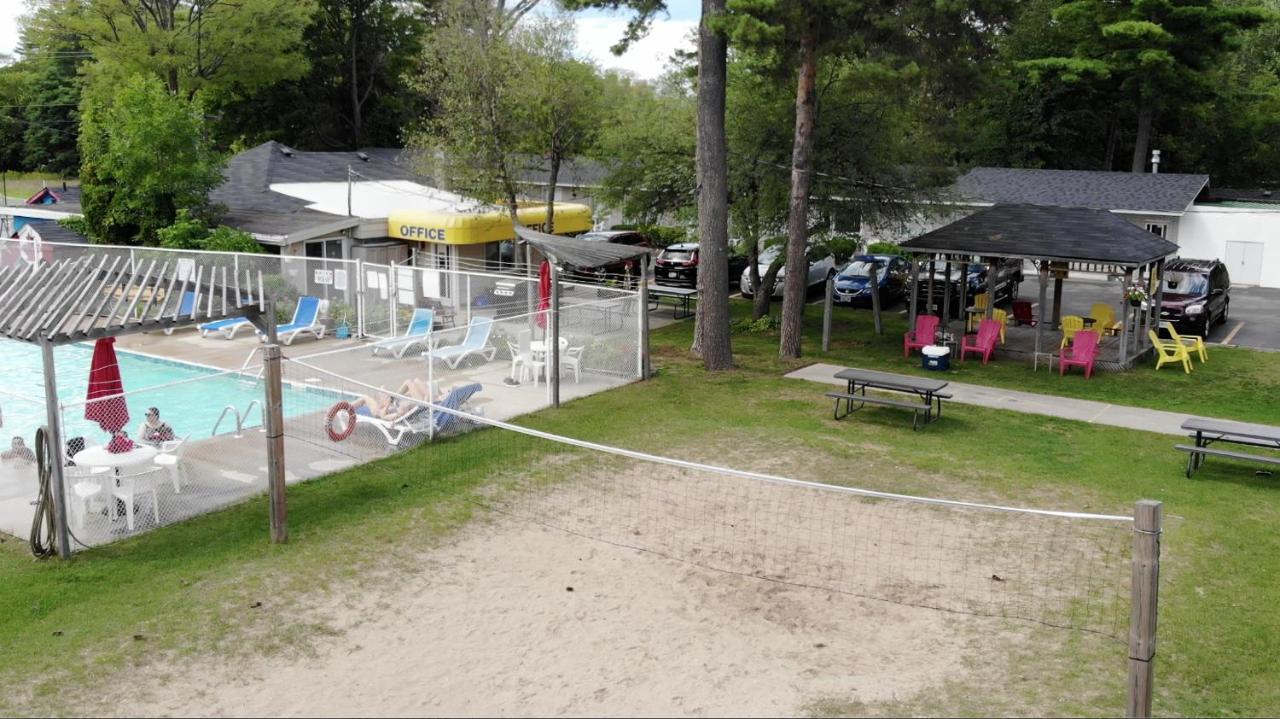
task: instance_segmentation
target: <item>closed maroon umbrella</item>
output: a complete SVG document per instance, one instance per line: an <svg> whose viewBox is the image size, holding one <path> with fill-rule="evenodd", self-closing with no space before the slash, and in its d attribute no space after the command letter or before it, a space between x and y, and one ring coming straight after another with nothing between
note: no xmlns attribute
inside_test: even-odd
<svg viewBox="0 0 1280 719"><path fill-rule="evenodd" d="M547 315L551 304L552 283L551 268L549 262L544 260L541 265L540 269L539 286L539 298L538 313L535 320L538 327L545 329L548 323Z"/></svg>
<svg viewBox="0 0 1280 719"><path fill-rule="evenodd" d="M98 423L103 430L109 433L113 433L123 429L130 419L125 399L122 395L123 387L114 345L115 339L109 337L97 339L90 369L85 411L85 418Z"/></svg>

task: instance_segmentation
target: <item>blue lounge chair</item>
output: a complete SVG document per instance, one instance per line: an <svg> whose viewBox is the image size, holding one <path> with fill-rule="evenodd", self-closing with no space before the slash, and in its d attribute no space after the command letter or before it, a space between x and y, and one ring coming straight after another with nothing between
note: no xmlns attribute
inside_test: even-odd
<svg viewBox="0 0 1280 719"><path fill-rule="evenodd" d="M357 415L357 425L362 424L372 426L382 433L389 444L397 447L405 436L411 434L426 434L433 437L446 433L463 419L453 412L437 411L432 412L426 404L421 406L397 420L392 421L365 415ZM476 382L454 388L437 406L449 410L460 411L462 406L481 390L482 386Z"/></svg>
<svg viewBox="0 0 1280 719"><path fill-rule="evenodd" d="M402 359L412 348L421 347L429 348L430 335L434 324L434 311L426 308L415 308L412 318L404 334L400 337L390 338L379 341L372 345L373 356L378 356L380 351L390 352L397 359Z"/></svg>
<svg viewBox="0 0 1280 719"><path fill-rule="evenodd" d="M190 318L194 310L195 298L195 293L191 291L183 292L177 311L178 319ZM174 332L175 328L171 327L164 330L165 335L170 335ZM165 311L165 317L172 317L169 313Z"/></svg>
<svg viewBox="0 0 1280 719"><path fill-rule="evenodd" d="M319 319L320 299L313 296L303 296L298 300L292 320L288 323L276 327L278 339L286 345L290 345L299 333L310 333L318 340L323 338L326 329ZM258 335L261 340L266 341L266 335L259 331Z"/></svg>
<svg viewBox="0 0 1280 719"><path fill-rule="evenodd" d="M241 328L248 328L252 327L252 323L246 317L235 317L197 325L202 337L208 337L210 333L217 332L227 339L234 339L236 335Z"/></svg>
<svg viewBox="0 0 1280 719"><path fill-rule="evenodd" d="M474 317L467 327L467 331L462 344L437 348L424 354L428 361L442 360L452 369L456 369L462 361L474 354L478 354L484 357L486 361L492 361L496 353L496 348L489 343L493 320L487 317Z"/></svg>

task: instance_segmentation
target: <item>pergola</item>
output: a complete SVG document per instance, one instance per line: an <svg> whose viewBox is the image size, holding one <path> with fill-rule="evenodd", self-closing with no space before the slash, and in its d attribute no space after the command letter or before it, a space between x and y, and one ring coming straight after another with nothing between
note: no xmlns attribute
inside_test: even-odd
<svg viewBox="0 0 1280 719"><path fill-rule="evenodd" d="M1177 245L1106 210L1015 204L992 206L901 244L913 257L912 276L918 279L927 264L928 268L927 296L932 304L935 267L945 264L942 292L944 321L950 320L951 267L958 262L963 269L977 258L988 264L987 295L994 298L995 258L1018 258L1035 264L1041 281L1034 350L1037 357L1044 353L1043 333L1047 324L1056 329L1061 315L1063 280L1072 272L1102 273L1112 278L1123 278L1126 285L1137 283L1147 289L1152 299L1135 307L1125 304L1120 314L1122 329L1114 363L1125 369L1151 348L1146 332L1158 324L1165 260L1177 253ZM960 310L966 307L967 273L962 269L960 280ZM1047 287L1050 276L1054 280L1052 313L1047 311ZM910 305L911 323L915 320L919 292L912 292ZM986 314L990 317L995 303L987 303Z"/></svg>
<svg viewBox="0 0 1280 719"><path fill-rule="evenodd" d="M49 438L49 451L55 537L59 554L65 558L70 554L63 481L62 436L53 350L55 346L156 330L174 329L233 317L246 317L266 332L269 328L261 320L265 315L261 272L237 273L223 265L201 264L191 260L131 260L126 256L89 253L79 257L47 264L17 265L0 269L0 337L41 346ZM190 304L181 300L191 294Z"/></svg>
<svg viewBox="0 0 1280 719"><path fill-rule="evenodd" d="M557 369L548 372L548 382L553 406L559 406L559 331L560 277L563 266L596 267L645 256L650 250L644 247L585 240L550 234L515 225L515 234L529 248L537 249L550 262L552 284L550 300L550 321L547 328L550 336L548 344L550 357L549 367ZM639 309L640 317L640 369L642 378L649 378L648 277L648 262L641 260L640 265Z"/></svg>

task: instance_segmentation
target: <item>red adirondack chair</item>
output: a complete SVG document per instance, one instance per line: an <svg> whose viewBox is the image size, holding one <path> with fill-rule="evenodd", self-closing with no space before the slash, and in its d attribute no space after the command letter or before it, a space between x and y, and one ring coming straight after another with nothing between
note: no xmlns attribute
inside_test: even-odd
<svg viewBox="0 0 1280 719"><path fill-rule="evenodd" d="M1025 325L1034 326L1037 324L1037 320L1034 316L1033 307L1031 302L1024 300L1019 300L1012 303L1013 316L1016 325L1021 326Z"/></svg>
<svg viewBox="0 0 1280 719"><path fill-rule="evenodd" d="M1063 350L1059 358L1060 376L1064 375L1067 366L1080 366L1084 368L1086 379L1091 378L1095 360L1098 350L1099 336L1097 332L1092 330L1080 330L1075 333L1071 346Z"/></svg>
<svg viewBox="0 0 1280 719"><path fill-rule="evenodd" d="M904 358L909 358L911 350L925 347L933 344L940 320L938 316L922 314L917 316L914 330L904 334Z"/></svg>
<svg viewBox="0 0 1280 719"><path fill-rule="evenodd" d="M970 345L970 336L963 337L961 343L961 362L971 352L981 355L983 365L987 364L999 339L1000 323L993 319L984 319L980 322L977 335L973 337L974 342Z"/></svg>

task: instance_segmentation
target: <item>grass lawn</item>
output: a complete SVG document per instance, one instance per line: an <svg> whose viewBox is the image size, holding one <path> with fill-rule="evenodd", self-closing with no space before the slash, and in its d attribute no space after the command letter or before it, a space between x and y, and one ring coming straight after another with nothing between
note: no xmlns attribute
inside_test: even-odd
<svg viewBox="0 0 1280 719"><path fill-rule="evenodd" d="M527 425L580 438L753 469L768 458L770 444L812 454L791 473L798 478L848 482L876 489L1124 514L1138 498L1162 499L1171 518L1165 539L1156 712L1223 716L1280 714L1280 607L1273 599L1280 568L1280 540L1276 534L1278 480L1254 477L1252 468L1213 460L1190 481L1181 476L1183 461L1169 437L957 405L938 423L913 434L906 413L874 408L839 423L832 421L821 387L781 377L775 335L735 336L741 369L709 377L685 354L691 322L654 332L656 378L530 416ZM267 546L264 498L82 555L69 562L33 562L16 539L0 545L0 705L0 713L83 712L96 697L91 688L115 669L197 653L304 652L331 631L304 611L317 591L360 591L360 579L417 562L423 550L480 512L472 502L489 472L535 460L547 447L509 435L498 443L477 432L289 489L291 543ZM1052 653L979 659L990 663L991 683L940 687L891 705L860 705L851 697L814 697L813 713L1116 714L1122 708L1126 650L1118 641L1099 646L1056 629L1045 631ZM1267 414L1249 403L1244 382L1215 368L1268 355L1215 349L1209 368L1192 379L1240 388L1199 397L1216 398L1213 414L1263 420ZM862 315L841 315L834 361L907 370L899 354L893 363L893 336L866 343ZM966 367L956 378L990 377L1016 387L1018 377L1088 392L1110 385L1113 401L1136 401L1142 392L1118 378L1038 377L994 364L988 373ZM1145 389L1176 386L1181 376L1142 369L1127 376ZM725 459L708 455L728 442L748 448ZM1177 407L1147 396L1145 406ZM1264 390L1256 385L1249 393L1257 405ZM82 690L60 693L64 681Z"/></svg>
<svg viewBox="0 0 1280 719"><path fill-rule="evenodd" d="M1126 372L1097 371L1089 381L1077 370L1061 378L1056 371L1033 371L1030 363L996 358L985 367L975 360L964 363L952 360L949 377L955 381L1222 418L1280 425L1280 403L1261 400L1265 397L1280 396L1280 353L1238 348L1210 346L1208 364L1194 360L1194 372L1189 375L1176 366L1154 370L1154 359L1143 362ZM921 367L918 351L908 360L902 357L902 338L908 327L899 306L883 314L884 335L876 336L871 310L836 306L833 316L830 352L821 353L821 305L806 307L805 359L801 364L777 359L777 333L765 336L735 335L734 351L739 365L754 369L784 371L815 361L937 377ZM692 339L692 323L683 323L665 333L664 339L677 349L687 348ZM736 302L733 307L734 317L750 317L750 309L747 302ZM1057 342L1056 333L1045 332ZM775 303L774 315L781 310Z"/></svg>
<svg viewBox="0 0 1280 719"><path fill-rule="evenodd" d="M47 173L29 172L25 173L11 172L6 172L4 176L4 186L7 191L8 204L20 204L47 184L51 188L56 192L61 190L64 178L56 173ZM66 178L67 186L75 186L79 184L78 178Z"/></svg>

